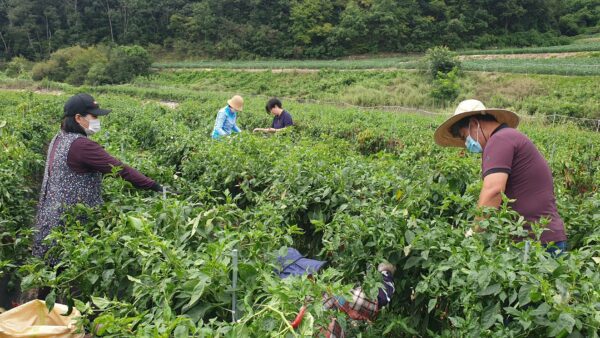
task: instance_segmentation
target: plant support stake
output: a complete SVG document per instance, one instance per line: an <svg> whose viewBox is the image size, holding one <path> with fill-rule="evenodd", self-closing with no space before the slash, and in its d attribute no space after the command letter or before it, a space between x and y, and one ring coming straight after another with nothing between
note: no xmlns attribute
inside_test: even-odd
<svg viewBox="0 0 600 338"><path fill-rule="evenodd" d="M237 286L238 254L238 250L233 248L232 252L232 256L233 260L232 267L233 274L232 279L232 318L233 322L237 322L237 314L236 310L237 306L236 291Z"/></svg>

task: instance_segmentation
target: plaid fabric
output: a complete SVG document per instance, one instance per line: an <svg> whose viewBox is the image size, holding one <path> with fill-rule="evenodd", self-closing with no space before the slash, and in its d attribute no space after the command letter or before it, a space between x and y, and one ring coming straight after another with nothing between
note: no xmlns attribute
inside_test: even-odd
<svg viewBox="0 0 600 338"><path fill-rule="evenodd" d="M337 318L333 318L327 328L328 329L321 328L320 333L320 334L325 336L327 338L345 338L345 334L343 329L336 319Z"/></svg>
<svg viewBox="0 0 600 338"><path fill-rule="evenodd" d="M380 308L388 304L391 300L392 295L395 291L392 274L387 271L381 271L382 274L384 287L379 289L378 297L374 301L369 299L359 286L351 291L353 301L349 302L342 297L338 296L323 295L323 305L325 310L339 310L344 312L353 320L369 321L374 320L377 315ZM344 330L337 320L333 318L326 329L321 327L320 334L328 338L341 338L345 337Z"/></svg>
<svg viewBox="0 0 600 338"><path fill-rule="evenodd" d="M324 304L325 309L337 309L346 313L351 319L358 320L369 321L375 318L379 310L379 307L377 301L373 301L367 298L361 287L359 287L352 290L352 302L348 302L342 297L335 296L329 297L325 297Z"/></svg>

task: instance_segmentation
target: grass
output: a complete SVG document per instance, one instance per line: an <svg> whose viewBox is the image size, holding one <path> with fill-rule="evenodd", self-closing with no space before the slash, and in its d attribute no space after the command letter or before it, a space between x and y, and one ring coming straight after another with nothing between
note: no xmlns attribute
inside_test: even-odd
<svg viewBox="0 0 600 338"><path fill-rule="evenodd" d="M517 73L540 74L575 75L581 75L585 76L596 75L600 75L600 57L589 57L587 58L559 58L537 59L495 59L465 60L463 64L464 70L481 71L488 71Z"/></svg>
<svg viewBox="0 0 600 338"><path fill-rule="evenodd" d="M373 69L386 70L409 69L422 69L424 65L421 60L414 57L381 58L354 60L285 60L263 61L198 61L163 63L157 63L153 66L159 70L170 69L194 69L198 70L221 69L254 70L268 69L273 70L283 69L301 72L305 70L311 70L316 71L320 69L351 70L356 71ZM463 60L464 70L523 73L573 75L600 75L600 57L589 57L585 58L573 57L571 58L560 58L538 59L534 58L520 59L511 59Z"/></svg>
<svg viewBox="0 0 600 338"><path fill-rule="evenodd" d="M161 69L170 68L185 68L208 69L216 68L231 69L321 69L325 68L334 69L369 69L392 68L408 69L416 67L419 56L400 56L394 57L359 59L319 60L269 60L257 61L253 60L249 61L238 60L234 61L192 61L155 63L153 67Z"/></svg>
<svg viewBox="0 0 600 338"><path fill-rule="evenodd" d="M568 76L482 72L465 72L459 79L460 95L453 102L439 102L430 97L431 87L429 78L421 72L398 70L391 71L359 70L350 72L338 70L322 70L304 73L276 73L266 70L251 72L240 72L235 70L219 69L210 71L186 70L156 72L150 76L138 77L131 85L111 85L96 87L77 87L45 81L39 82L23 79L0 78L0 87L38 91L58 90L68 93L91 91L181 102L190 97L200 103L209 95L217 94L224 97L239 94L266 102L268 98L275 96L282 98L286 103L295 102L302 103L313 102L343 106L360 106L372 108L386 106L395 106L387 109L401 112L421 110L439 113L450 113L461 99L476 98L491 106L512 109L523 115L543 114L548 115L562 115L600 119L600 92L598 88L600 76Z"/></svg>
<svg viewBox="0 0 600 338"><path fill-rule="evenodd" d="M475 50L460 51L459 54L464 55L476 55L499 54L526 54L530 53L534 54L539 53L554 53L577 52L600 51L600 41L592 41L594 42L578 43L566 45L539 47L513 48L497 49Z"/></svg>

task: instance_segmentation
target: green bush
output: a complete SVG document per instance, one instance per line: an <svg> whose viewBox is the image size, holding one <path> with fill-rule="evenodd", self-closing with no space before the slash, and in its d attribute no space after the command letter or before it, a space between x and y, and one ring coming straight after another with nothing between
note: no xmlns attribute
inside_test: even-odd
<svg viewBox="0 0 600 338"><path fill-rule="evenodd" d="M82 85L85 81L86 83L89 70L96 64L105 64L107 59L104 53L96 47L91 47L81 51L80 53L73 54L71 59L67 62L70 73L66 76L65 82L75 85Z"/></svg>
<svg viewBox="0 0 600 338"><path fill-rule="evenodd" d="M112 48L97 46L86 48L75 46L59 50L52 54L49 60L36 64L32 71L32 78L37 81L46 78L53 81L66 82L73 85L89 84L94 85L130 82L135 76L147 74L151 65L152 61L146 50L139 46L119 46Z"/></svg>
<svg viewBox="0 0 600 338"><path fill-rule="evenodd" d="M52 54L49 60L35 65L32 71L32 78L37 81L46 78L54 81L63 82L71 75L72 70L69 66L70 59L71 60L77 59L79 55L85 53L85 49L79 46L70 47L58 50Z"/></svg>
<svg viewBox="0 0 600 338"><path fill-rule="evenodd" d="M32 63L24 57L18 56L20 57L15 57L6 65L5 72L7 76L14 77L18 77L27 76L28 72L32 69Z"/></svg>
<svg viewBox="0 0 600 338"><path fill-rule="evenodd" d="M123 83L131 81L135 76L147 74L152 63L149 53L143 48L139 46L119 46L110 50L110 57L105 69L106 69L106 75L110 78L109 82L114 83Z"/></svg>
<svg viewBox="0 0 600 338"><path fill-rule="evenodd" d="M426 53L426 59L428 72L432 78L437 78L440 73L445 74L449 73L456 68L460 70L461 64L457 57L455 53L451 52L448 47L443 46L439 46L428 49Z"/></svg>
<svg viewBox="0 0 600 338"><path fill-rule="evenodd" d="M433 80L433 84L431 92L431 96L438 101L445 102L450 101L454 101L458 96L460 92L460 87L458 77L459 70L455 67L449 73L438 72L437 77Z"/></svg>
<svg viewBox="0 0 600 338"><path fill-rule="evenodd" d="M110 83L111 79L107 71L107 62L103 63L99 62L93 65L90 68L86 76L86 83L92 85L97 85L105 83Z"/></svg>
<svg viewBox="0 0 600 338"><path fill-rule="evenodd" d="M65 73L61 71L62 69L59 62L51 59L45 62L35 64L32 70L32 79L36 81L41 80L45 78L50 79L56 81L64 81L64 76L62 75Z"/></svg>

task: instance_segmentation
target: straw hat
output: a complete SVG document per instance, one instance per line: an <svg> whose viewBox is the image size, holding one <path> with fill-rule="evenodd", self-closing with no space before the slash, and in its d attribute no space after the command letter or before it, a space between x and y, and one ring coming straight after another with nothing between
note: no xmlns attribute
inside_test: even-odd
<svg viewBox="0 0 600 338"><path fill-rule="evenodd" d="M227 101L227 104L232 107L236 110L238 111L242 111L243 109L244 102L242 97L239 95L234 95L232 98Z"/></svg>
<svg viewBox="0 0 600 338"><path fill-rule="evenodd" d="M495 117L498 122L502 124L506 124L512 128L516 128L519 123L519 118L517 114L508 110L492 108L487 109L481 101L470 99L461 102L456 109L453 116L448 119L441 125L437 129L434 134L434 139L437 144L441 146L460 147L464 147L464 140L452 136L451 130L452 126L463 118L475 115L482 115L489 114Z"/></svg>

